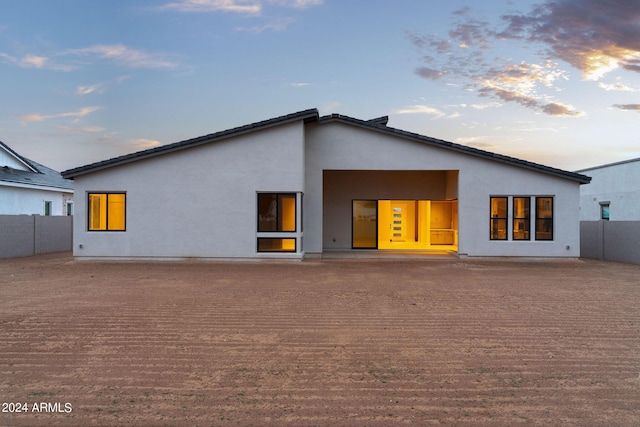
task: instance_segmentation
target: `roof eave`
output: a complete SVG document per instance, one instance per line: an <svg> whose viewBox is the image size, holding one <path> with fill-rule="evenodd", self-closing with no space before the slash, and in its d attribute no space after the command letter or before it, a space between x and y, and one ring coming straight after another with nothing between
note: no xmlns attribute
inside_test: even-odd
<svg viewBox="0 0 640 427"><path fill-rule="evenodd" d="M319 115L318 110L314 108L238 127L178 142L137 152L67 170L61 173L64 179L72 179L78 176L141 160L163 155L177 151L219 141L253 132L302 120L305 123L318 120Z"/></svg>
<svg viewBox="0 0 640 427"><path fill-rule="evenodd" d="M337 114L333 114L328 116L324 116L319 119L319 123L324 123L335 121L351 124L382 133L403 137L403 138L424 143L441 148L445 148L462 153L511 165L549 174L562 178L576 181L580 184L587 184L591 181L591 177L577 173L566 171L535 163L487 151L425 136L418 134L386 126L375 121L365 121Z"/></svg>

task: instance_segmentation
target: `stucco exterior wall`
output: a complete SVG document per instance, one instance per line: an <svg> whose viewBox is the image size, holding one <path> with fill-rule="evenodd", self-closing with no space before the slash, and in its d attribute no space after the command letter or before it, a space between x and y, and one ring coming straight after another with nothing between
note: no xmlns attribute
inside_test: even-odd
<svg viewBox="0 0 640 427"><path fill-rule="evenodd" d="M306 142L305 246L307 253L321 253L323 248L323 170L445 170L458 171L459 254L471 256L579 257L579 184L574 181L446 149L337 122L307 125ZM520 196L554 196L554 241L493 241L489 240L490 197L499 195Z"/></svg>
<svg viewBox="0 0 640 427"><path fill-rule="evenodd" d="M303 122L283 125L107 169L75 177L75 194L74 255L78 257L171 258L195 257L199 258L254 257L258 255L256 245L257 217L257 191L274 192L302 192L304 188L304 139ZM87 231L87 193L92 192L106 192L111 191L126 192L126 232Z"/></svg>
<svg viewBox="0 0 640 427"><path fill-rule="evenodd" d="M633 161L580 171L592 177L591 184L581 186L580 195L580 221L596 221L601 219L600 203L609 202L610 221L640 221L640 159Z"/></svg>
<svg viewBox="0 0 640 427"><path fill-rule="evenodd" d="M73 194L59 191L38 189L8 184L0 185L0 215L44 215L45 207L45 201L51 201L52 210L51 215L54 216L66 215L66 205L67 201L71 201Z"/></svg>

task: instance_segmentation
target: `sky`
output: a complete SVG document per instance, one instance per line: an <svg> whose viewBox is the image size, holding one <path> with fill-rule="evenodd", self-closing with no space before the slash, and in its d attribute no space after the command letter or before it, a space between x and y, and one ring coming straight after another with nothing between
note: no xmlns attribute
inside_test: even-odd
<svg viewBox="0 0 640 427"><path fill-rule="evenodd" d="M60 171L160 145L176 142L315 107L323 115L337 113L365 120L387 115L389 126L562 169L573 170L640 157L640 0L444 0L19 0L0 0L0 140L22 155Z"/></svg>

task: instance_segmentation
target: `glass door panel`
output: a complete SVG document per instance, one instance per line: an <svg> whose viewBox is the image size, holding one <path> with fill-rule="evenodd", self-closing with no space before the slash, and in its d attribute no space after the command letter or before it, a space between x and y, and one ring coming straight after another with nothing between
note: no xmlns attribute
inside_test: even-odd
<svg viewBox="0 0 640 427"><path fill-rule="evenodd" d="M352 248L357 249L377 249L377 213L378 209L376 200L353 200L352 205Z"/></svg>

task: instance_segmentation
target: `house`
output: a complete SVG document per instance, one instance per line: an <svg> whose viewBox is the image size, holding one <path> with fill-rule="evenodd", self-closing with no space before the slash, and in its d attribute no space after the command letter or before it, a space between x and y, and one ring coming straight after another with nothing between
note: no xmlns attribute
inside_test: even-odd
<svg viewBox="0 0 640 427"><path fill-rule="evenodd" d="M329 251L380 250L445 250L465 256L579 257L579 188L589 177L389 127L387 117L362 120L335 114L321 117L316 109L311 109L67 170L62 176L75 180L77 219L74 224L74 255L79 258L151 259L218 258L294 258L317 257Z"/></svg>
<svg viewBox="0 0 640 427"><path fill-rule="evenodd" d="M590 185L581 187L580 198L581 255L585 257L620 262L640 264L640 158L623 161L584 169L578 172L586 172L593 178Z"/></svg>
<svg viewBox="0 0 640 427"><path fill-rule="evenodd" d="M584 169L578 173L588 173L592 178L591 184L580 189L580 221L610 220L621 221L640 221L640 158L623 161Z"/></svg>
<svg viewBox="0 0 640 427"><path fill-rule="evenodd" d="M73 180L64 179L59 172L21 156L0 140L0 215L18 215L22 214L52 216L73 215Z"/></svg>

